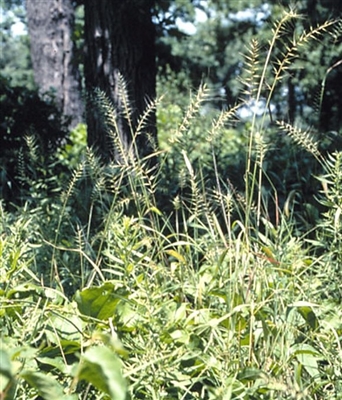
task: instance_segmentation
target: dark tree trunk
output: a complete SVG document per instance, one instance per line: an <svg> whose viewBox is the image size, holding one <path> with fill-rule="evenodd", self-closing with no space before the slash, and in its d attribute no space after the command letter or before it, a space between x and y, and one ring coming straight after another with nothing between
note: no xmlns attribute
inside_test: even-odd
<svg viewBox="0 0 342 400"><path fill-rule="evenodd" d="M147 100L154 100L156 91L155 34L155 30L152 20L151 10L154 4L154 0L85 0L85 41L86 45L85 68L85 76L86 88L90 94L96 87L104 92L111 100L117 113L117 125L123 146L127 150L131 144L139 118L146 108ZM113 147L94 104L90 104L87 114L88 136L88 145L96 149L105 161L118 158L118 152ZM151 113L143 132L135 138L140 157L152 153L153 147L148 137L156 138L155 112ZM125 81L132 111L131 116L131 126L125 117L120 93L119 75Z"/></svg>
<svg viewBox="0 0 342 400"><path fill-rule="evenodd" d="M31 55L33 66L35 80L41 94L53 89L55 92L56 105L61 112L72 119L71 126L75 126L79 122L81 122L83 113L83 106L81 98L79 73L77 66L74 62L74 44L72 38L74 23L74 10L71 0L26 0L28 28L31 45Z"/></svg>

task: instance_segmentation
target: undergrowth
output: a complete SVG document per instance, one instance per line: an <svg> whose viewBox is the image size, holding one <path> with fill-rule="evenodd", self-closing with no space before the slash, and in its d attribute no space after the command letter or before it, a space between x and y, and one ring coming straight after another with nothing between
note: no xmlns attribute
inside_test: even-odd
<svg viewBox="0 0 342 400"><path fill-rule="evenodd" d="M216 116L201 136L202 141L194 144L192 135L203 123L202 105L211 97L210 91L204 84L193 97L178 126L168 133L169 141L158 154L159 166L151 170L147 158L139 158L134 144L128 152L120 142L111 105L100 91L96 100L103 108L108 132L119 155L119 159L104 166L91 149L86 150L61 194L40 199L37 194L45 181L35 182L33 198L16 212L8 213L1 206L0 251L1 348L0 353L1 399L8 399L264 399L340 399L342 391L341 308L341 272L342 152L324 155L309 131L282 121L273 121L269 111L274 93L307 43L329 33L337 21L330 21L299 34L292 29L299 15L289 10L275 25L266 55L255 39L247 53L245 73L242 79L245 88L240 103ZM321 216L315 216L315 225L308 225L307 216L298 205L303 195L294 182L291 187L278 185L269 155L291 167L281 147L272 147L273 142L295 150L289 139L302 147L323 172L318 178L322 188L318 200L323 208ZM242 187L236 187L230 170L223 171L221 157L228 136L234 134L241 109L252 102L265 101L264 112L255 111L247 128ZM314 209L308 198L305 208ZM277 45L285 51L276 53ZM202 165L200 152L206 160Z"/></svg>

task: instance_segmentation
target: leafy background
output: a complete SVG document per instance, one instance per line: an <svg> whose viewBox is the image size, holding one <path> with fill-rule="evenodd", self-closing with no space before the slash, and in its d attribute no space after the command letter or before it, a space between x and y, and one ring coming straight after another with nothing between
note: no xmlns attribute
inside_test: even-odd
<svg viewBox="0 0 342 400"><path fill-rule="evenodd" d="M225 2L213 1L205 11L213 17L204 22L197 22L197 32L191 36L171 30L173 21L163 23L168 32L159 45L173 50L161 64L158 91L162 98L158 101L159 167L151 174L144 159L127 159L122 163L103 165L86 145L86 128L82 124L69 134L63 127L64 122L49 102L40 105L39 112L31 111L29 100L36 96L23 63L15 76L4 69L2 76L1 115L2 138L11 152L1 152L3 198L0 209L0 290L1 312L0 388L3 399L303 399L340 399L342 390L341 313L342 171L340 119L336 83L340 73L338 62L341 22L327 22L327 8L309 8L294 10L270 4L272 15L256 1L254 7L265 11L231 23L221 16L239 11ZM174 16L186 15L195 21L194 8L176 1ZM109 119L114 114L105 98L99 92L99 100ZM287 95L294 83L297 93L294 109ZM299 12L318 12L303 20ZM161 18L170 2L161 2ZM317 103L317 94L328 102ZM18 38L8 36L17 47ZM24 81L26 89L17 89Z"/></svg>

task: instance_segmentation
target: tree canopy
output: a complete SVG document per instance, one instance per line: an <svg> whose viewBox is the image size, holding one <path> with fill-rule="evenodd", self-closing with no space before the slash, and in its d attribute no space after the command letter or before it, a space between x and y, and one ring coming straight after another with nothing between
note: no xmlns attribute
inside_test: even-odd
<svg viewBox="0 0 342 400"><path fill-rule="evenodd" d="M177 0L164 0L149 4L152 10L152 20L155 26L156 34L155 56L159 73L165 73L168 68L176 72L185 71L194 87L198 86L201 81L208 81L216 88L219 95L223 97L219 103L230 104L235 102L239 94L239 89L235 78L241 74L244 53L253 36L258 34L259 40L265 37L263 45L267 44L267 35L270 17L275 18L280 11L281 7L278 1L263 2L259 0L249 1L233 1L211 0L203 1L195 0L188 2ZM341 68L338 63L341 52L341 32L336 32L336 43L319 42L314 48L308 48L297 62L289 80L275 105L278 111L289 115L291 119L298 117L304 119L311 109L317 106L317 101L323 80L325 85L320 117L320 129L337 130L341 123L341 117L339 111L341 99L338 82L341 75ZM303 28L308 29L329 18L341 16L342 8L341 2L316 0L303 0L296 5L297 12L303 15L297 29ZM1 42L6 55L3 61L9 69L2 74L15 76L31 67L18 59L10 61L6 47L19 48L18 37L6 34L6 41ZM3 6L7 14L14 11L24 20L22 0L6 0ZM75 27L74 38L82 42L80 31L84 28L79 25ZM191 33L182 28L181 21L194 24ZM84 0L73 1L75 9L84 7ZM83 58L78 56L79 68L83 72ZM304 64L310 67L303 76ZM10 26L10 17L5 22Z"/></svg>
<svg viewBox="0 0 342 400"><path fill-rule="evenodd" d="M114 103L118 104L115 96L108 91L110 86L109 72L114 73L114 60L120 61L120 72L125 82L135 111L134 121L144 112L144 108L155 95L155 72L159 81L165 82L172 80L172 86L186 96L190 87L197 88L202 81L208 83L215 91L214 103L220 109L236 103L241 95L245 57L251 42L256 35L261 52L267 46L271 31L270 27L283 8L278 1L251 1L195 0L187 2L180 0L166 0L155 2L140 2L136 0L130 4L140 7L143 3L142 15L148 13L147 21L151 23L149 38L145 40L144 58L140 63L146 69L140 71L140 77L134 77L125 63L129 58L124 57L125 52L135 54L144 35L140 34L136 37L129 37L129 31L120 33L113 31L111 39L107 38L100 46L99 38L95 39L99 26L94 24L96 13L100 7L83 0L71 1L74 12L72 28L73 53L72 70L83 89L88 91L98 87L106 92ZM316 116L316 129L322 132L339 131L342 124L340 84L342 69L340 56L342 52L341 33L341 24L337 24L332 35L322 36L321 40L307 46L295 60L273 97L271 107L274 118L286 118L290 121L304 123L309 116L312 124L313 111ZM23 0L7 0L2 3L3 19L2 24L2 42L1 75L10 81L12 86L26 86L33 89L32 68L28 48L29 40L27 34L17 35L10 29L16 20L27 23ZM303 16L295 21L295 31L310 30L328 18L333 19L342 13L342 3L330 0L303 0L296 5L296 12ZM91 61L101 56L107 63L101 77L95 71L100 71L94 63L90 69ZM123 9L122 13L127 14L127 26L134 22L134 13ZM126 41L118 40L113 51L114 37L123 34ZM89 135L91 145L99 140L98 134ZM159 86L161 95L168 87L164 84ZM127 49L129 43L136 43L135 48ZM92 48L94 54L85 59L84 54L89 54ZM149 129L153 132L154 116ZM108 13L115 2L109 2ZM135 81L142 85L138 91ZM286 51L286 42L283 48L276 51ZM108 59L109 47L112 55ZM89 126L95 124L88 119ZM142 32L148 31L142 26ZM148 53L150 61L146 62ZM94 46L89 45L92 39ZM126 73L121 72L126 68Z"/></svg>

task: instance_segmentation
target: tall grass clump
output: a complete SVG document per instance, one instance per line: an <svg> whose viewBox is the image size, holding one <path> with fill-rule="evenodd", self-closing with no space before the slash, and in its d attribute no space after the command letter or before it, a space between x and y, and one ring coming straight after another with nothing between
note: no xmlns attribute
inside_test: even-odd
<svg viewBox="0 0 342 400"><path fill-rule="evenodd" d="M339 288L341 253L341 152L323 155L319 143L308 129L274 118L271 111L273 98L307 44L329 33L335 20L299 33L293 27L300 16L291 10L274 23L268 44L260 43L255 38L247 52L241 101L230 109L224 110L207 123L206 106L211 97L210 89L203 84L192 97L177 126L162 136L170 138L153 156L158 157L158 166L151 169L150 156L139 157L135 139L142 131L146 119L156 104L149 104L136 129L131 122L133 142L129 148L121 140L114 109L102 92L95 92L95 100L101 108L107 133L119 157L104 166L91 148L86 151L58 200L52 201L49 210L24 208L17 214L8 214L1 207L0 260L1 341L1 392L4 399L270 399L338 399L342 391L341 300ZM313 210L319 202L323 208L314 228L307 222L308 216L299 205L303 195L296 183L284 184L287 168L293 171L291 157L303 151L319 166L317 180L323 188L312 205L306 199L306 210ZM239 109L260 103L248 123L241 122L243 132L235 149L245 149L241 170L227 164L224 169L220 152L227 152L231 136L239 134ZM277 175L271 167L282 162L284 175ZM131 114L128 102L124 116L130 121ZM121 87L123 99L128 99L123 81ZM49 219L42 230L40 224L43 217ZM231 171L241 174L240 180Z"/></svg>

